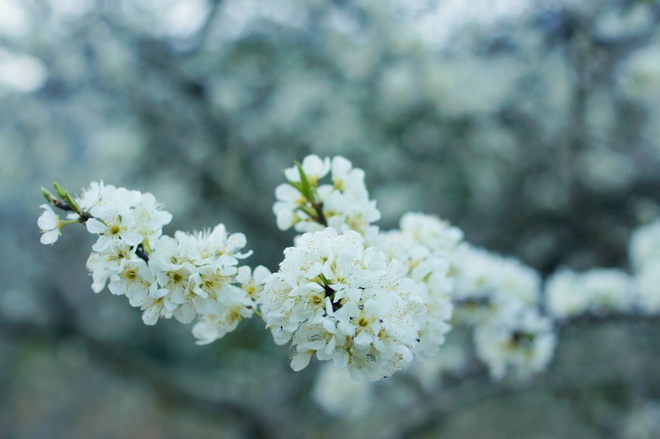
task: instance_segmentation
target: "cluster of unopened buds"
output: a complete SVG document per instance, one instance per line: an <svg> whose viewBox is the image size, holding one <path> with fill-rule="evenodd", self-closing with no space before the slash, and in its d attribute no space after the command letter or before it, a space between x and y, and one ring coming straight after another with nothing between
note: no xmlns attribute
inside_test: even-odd
<svg viewBox="0 0 660 439"><path fill-rule="evenodd" d="M234 330L242 320L256 315L263 319L277 344L292 344L291 367L297 371L305 368L313 357L347 372L357 380L377 381L412 364L441 358L451 328L467 328L472 334L477 358L484 362L494 380L509 375L525 378L546 368L551 361L556 341L556 323L581 315L640 311L647 314L660 312L660 223L639 229L630 246L635 276L610 268L580 274L564 269L551 276L544 291L539 273L520 263L465 243L461 230L434 216L411 212L402 216L399 229L383 232L374 224L381 216L364 183L364 172L342 157L324 158L312 155L284 172L287 181L276 188L273 210L280 230L292 228L301 233L285 251L278 270L273 273L263 266L251 268L243 262L252 252L244 250L247 242L243 233L229 233L222 224L200 233L175 232L171 237L161 230L173 219L151 195L94 182L76 197L55 183L55 194L41 189L48 203L38 221L44 244L54 244L67 224L82 223L96 239L87 263L94 293L108 288L112 294L125 296L133 307L141 308L144 324L152 325L162 318L175 318L184 324L197 320L191 331L199 344L209 343ZM333 378L324 372L322 382L335 387ZM62 219L52 208L62 211Z"/></svg>

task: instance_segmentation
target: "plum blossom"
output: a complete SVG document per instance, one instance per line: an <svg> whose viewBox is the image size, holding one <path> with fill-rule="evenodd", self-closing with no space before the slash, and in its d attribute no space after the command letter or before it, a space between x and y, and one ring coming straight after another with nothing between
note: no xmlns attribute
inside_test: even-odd
<svg viewBox="0 0 660 439"><path fill-rule="evenodd" d="M41 230L42 235L40 239L40 242L45 245L52 245L57 241L60 235L60 224L59 217L47 203L40 206L44 210L38 219L38 225Z"/></svg>
<svg viewBox="0 0 660 439"><path fill-rule="evenodd" d="M337 369L347 368L354 378L373 381L389 376L412 360L426 317L427 308L419 293L417 285L413 280L397 274L397 265L387 263L385 254L374 248L365 248L362 236L354 231L339 234L333 227L324 231L302 234L295 247L287 248L279 271L267 278L262 295L262 312L268 328L272 331L276 344L284 344L291 341L294 353L290 366L295 370L304 369L314 355L321 361L332 360Z"/></svg>
<svg viewBox="0 0 660 439"><path fill-rule="evenodd" d="M602 315L611 312L625 312L631 310L635 300L633 280L629 275L619 269L595 269L582 273L577 273L566 269L562 269L551 276L548 280L546 286L546 305L549 312L557 318L567 318L586 313L598 314Z"/></svg>
<svg viewBox="0 0 660 439"><path fill-rule="evenodd" d="M346 416L350 418L357 418L365 413L373 399L373 390L369 383L352 379L347 369L338 370L330 364L327 364L320 369L312 394L314 400L323 410L332 415L337 416Z"/></svg>
<svg viewBox="0 0 660 439"><path fill-rule="evenodd" d="M277 225L282 231L294 227L297 232L309 232L320 231L329 226L340 232L354 230L361 234L370 242L377 234L378 228L371 224L380 219L380 213L376 207L376 202L370 199L364 180L364 171L353 167L350 161L340 156L322 159L315 155L310 155L304 159L302 165L284 170L288 183L277 186L275 191L276 201L273 207L273 211L277 219ZM330 183L321 184L321 181L330 173Z"/></svg>
<svg viewBox="0 0 660 439"><path fill-rule="evenodd" d="M556 341L550 318L541 316L537 310L525 306L519 302L511 303L494 318L490 319L487 323L477 327L474 336L476 355L489 366L491 376L495 379L500 380L509 372L520 378L527 378L531 375L545 370L552 358Z"/></svg>

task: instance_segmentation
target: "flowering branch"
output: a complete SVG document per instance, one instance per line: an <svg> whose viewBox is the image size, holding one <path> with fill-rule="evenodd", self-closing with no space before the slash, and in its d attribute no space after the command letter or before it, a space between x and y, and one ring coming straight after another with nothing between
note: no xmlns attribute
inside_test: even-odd
<svg viewBox="0 0 660 439"><path fill-rule="evenodd" d="M287 250L276 274L261 266L253 268L241 263L252 251L242 252L248 241L242 233L228 233L222 224L201 233L175 232L174 236L164 235L161 228L173 219L151 195L94 182L77 198L55 183L56 196L41 188L48 203L39 221L43 244L54 244L64 226L79 221L97 238L87 263L93 279L92 289L99 293L107 285L112 294L126 296L132 306L140 308L145 324L152 325L162 318L175 318L184 324L197 320L191 331L199 344L209 343L234 330L243 319L256 315L264 320L277 345L292 344L292 368L297 371L306 367L313 357L348 371L355 379L378 380L406 367L414 359L429 360L442 353L446 338L452 327L466 329L473 338L477 358L485 363L492 379L499 380L510 374L523 379L546 369L552 358L557 339L556 328L579 316L634 312L656 313L660 308L657 290L660 261L652 250L660 240L660 225L645 229L633 239L632 252L639 279L616 270L594 270L580 275L563 269L549 279L543 295L540 274L516 260L473 247L463 240L463 231L436 217L410 212L401 218L399 229L383 233L373 223L381 217L364 184L364 172L342 157L324 158L312 155L284 171L287 182L276 187L274 210L280 230L292 228L302 233ZM69 213L66 220L60 220L49 205Z"/></svg>

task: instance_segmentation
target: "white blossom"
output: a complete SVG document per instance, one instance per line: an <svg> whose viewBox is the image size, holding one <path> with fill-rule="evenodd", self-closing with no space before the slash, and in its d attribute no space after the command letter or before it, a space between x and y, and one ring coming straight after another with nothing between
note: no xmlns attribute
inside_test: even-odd
<svg viewBox="0 0 660 439"><path fill-rule="evenodd" d="M629 252L634 270L642 270L647 263L660 262L660 219L654 222L636 229L632 235L629 246Z"/></svg>
<svg viewBox="0 0 660 439"><path fill-rule="evenodd" d="M466 348L467 344L453 341L451 335L447 342L437 354L422 361L417 361L406 371L412 373L427 391L433 391L446 375L458 374L466 368L469 359L468 353Z"/></svg>
<svg viewBox="0 0 660 439"><path fill-rule="evenodd" d="M497 380L501 379L509 372L520 378L526 378L533 374L544 370L552 358L556 339L549 319L540 315L536 309L527 307L519 302L512 302L495 317L477 326L474 336L475 346L477 356L488 365L492 377Z"/></svg>
<svg viewBox="0 0 660 439"><path fill-rule="evenodd" d="M240 286L256 304L261 303L261 297L265 282L268 277L272 274L266 267L259 265L252 270L249 266L242 266L237 269L236 280Z"/></svg>
<svg viewBox="0 0 660 439"><path fill-rule="evenodd" d="M321 231L327 226L332 227L341 233L352 229L363 235L368 243L375 238L379 229L371 224L380 219L380 213L376 207L376 202L370 199L364 180L364 171L355 167L346 159L337 155L332 160L328 158L322 159L312 154L304 159L301 167L310 186L313 198L293 185L302 184L299 169L295 166L284 171L289 183L278 185L275 191L276 201L272 209L276 216L278 227L283 230L293 227L299 232L310 232ZM321 180L330 172L330 183L321 184Z"/></svg>
<svg viewBox="0 0 660 439"><path fill-rule="evenodd" d="M508 306L509 302L521 302L528 306L537 306L540 296L540 276L535 270L522 264L513 258L506 258L463 242L456 252L454 258L456 285L454 291L454 298L458 304L456 314L457 320L469 323L474 323L488 318L494 313L499 312L499 308Z"/></svg>
<svg viewBox="0 0 660 439"><path fill-rule="evenodd" d="M660 261L657 262L645 264L644 268L637 274L635 279L637 292L636 302L638 308L645 314L654 314L660 312Z"/></svg>
<svg viewBox="0 0 660 439"><path fill-rule="evenodd" d="M240 253L246 242L245 236L239 233L229 234L221 223L211 231L194 234L176 232L174 237L162 236L155 242L148 266L153 270L159 287L141 307L150 322L161 317L168 318L172 316L185 323L192 321L196 315L200 315L206 326L201 325L194 331L207 343L211 341L211 326L217 339L233 328L240 318L252 316L254 302L246 292L232 285L238 272L238 261L251 253Z"/></svg>
<svg viewBox="0 0 660 439"><path fill-rule="evenodd" d="M152 194L145 193L141 195L139 202L134 207L132 212L136 221L135 231L141 235L146 241L152 242L161 236L163 227L171 222L172 216L169 212L162 210L160 205Z"/></svg>
<svg viewBox="0 0 660 439"><path fill-rule="evenodd" d="M382 235L379 239L379 249L383 250L390 260L396 260L399 268L399 274L411 278L417 283L420 297L422 297L427 305L427 321L420 333L420 345L418 350L422 356L427 357L437 354L439 347L444 343L445 335L451 328L448 322L452 316L453 306L451 300L451 294L454 285L453 281L449 276L451 265L446 253L439 251L432 251L428 248L417 243L402 231L396 230Z"/></svg>
<svg viewBox="0 0 660 439"><path fill-rule="evenodd" d="M153 293L157 286L155 276L145 261L141 259L134 254L130 254L130 259L126 259L121 265L121 269L111 272L110 271L108 288L112 294L126 296L134 307L141 306L148 293Z"/></svg>
<svg viewBox="0 0 660 439"><path fill-rule="evenodd" d="M139 192L104 184L103 182L94 182L75 199L81 209L92 217L86 221L87 230L91 233L99 235L97 242L93 245L93 250L101 252L112 246L123 245L135 246L142 243L147 245L160 237L162 233L162 227L171 221L172 215L162 209L152 194ZM77 214L71 213L70 218L78 218Z"/></svg>
<svg viewBox="0 0 660 439"><path fill-rule="evenodd" d="M228 284L223 286L216 294L214 298L204 299L194 299L203 303L196 303L196 310L200 315L199 320L194 326L192 332L197 339L197 344L208 344L234 330L243 318L248 318L252 316L254 312L255 303L246 291L233 285Z"/></svg>
<svg viewBox="0 0 660 439"><path fill-rule="evenodd" d="M322 159L316 155L308 155L303 160L301 166L307 178L313 186L316 186L319 180L327 175L330 170L330 162L329 158ZM300 182L300 173L296 167L293 167L285 170L285 176L289 181Z"/></svg>
<svg viewBox="0 0 660 439"><path fill-rule="evenodd" d="M163 210L153 195L94 182L75 200L88 217L85 221L88 232L99 235L86 264L93 277L92 289L96 292L102 291L107 283L111 294L127 296L130 305L142 309L144 324L153 325L161 318L175 318L184 324L199 318L192 331L199 344L209 343L235 329L240 320L253 315L257 298L269 273L265 267L256 267L254 275L248 267L239 267L239 261L252 253L242 251L246 244L246 237L240 233L229 234L221 223L212 230L199 233L176 232L173 237L162 234L162 227L172 220L171 214ZM72 213L70 219L80 219L80 215Z"/></svg>
<svg viewBox="0 0 660 439"><path fill-rule="evenodd" d="M385 254L373 248L365 248L362 236L353 230L339 235L332 227L324 231L302 235L296 246L287 248L279 271L267 278L262 297L262 310L263 316L278 345L292 341L294 352L291 365L295 371L306 367L313 354L321 361L332 360L337 369L347 367L355 379L365 378L372 381L391 375L411 359L425 321L427 308L419 294L417 284L411 279L398 275L396 264L387 264Z"/></svg>
<svg viewBox="0 0 660 439"><path fill-rule="evenodd" d="M101 220L94 218L87 220L86 225L87 229L90 233L100 235L97 241L92 247L93 250L101 252L111 247L124 244L131 246L136 246L143 242L143 236L135 231L134 228L136 221L132 214L126 209L117 210L111 213L107 211L111 209L104 209L105 218Z"/></svg>
<svg viewBox="0 0 660 439"><path fill-rule="evenodd" d="M105 287L110 277L118 274L122 272L127 261L133 260L135 256L134 251L130 246L124 245L119 245L102 253L92 252L87 261L87 269L92 275L93 280L92 289L95 293L101 292Z"/></svg>
<svg viewBox="0 0 660 439"><path fill-rule="evenodd" d="M76 197L76 201L83 211L89 211L94 207L101 205L108 202L108 200L116 190L116 187L111 185L105 185L102 180L101 182L91 182L89 188L83 190L80 196Z"/></svg>
<svg viewBox="0 0 660 439"><path fill-rule="evenodd" d="M363 381L357 381L351 378L350 374L347 369L343 369L339 370L328 364L320 368L312 394L314 401L324 410L332 415L353 418L359 417L366 412L373 399L373 392L370 383Z"/></svg>
<svg viewBox="0 0 660 439"><path fill-rule="evenodd" d="M629 56L621 64L618 69L618 81L623 92L630 97L651 105L655 105L660 94L660 51L656 44L650 44L644 48L635 51Z"/></svg>
<svg viewBox="0 0 660 439"><path fill-rule="evenodd" d="M420 289L420 294L428 305L428 320L421 335L420 352L425 357L436 355L440 346L444 343L444 336L451 328L448 322L453 312L452 297L455 286L454 276L456 271L455 262L455 254L463 237L462 231L437 217L420 213L411 212L403 215L400 221L400 229L381 234L378 240L378 246L393 260L400 262L400 273L411 278L417 282Z"/></svg>
<svg viewBox="0 0 660 439"><path fill-rule="evenodd" d="M60 226L59 217L47 203L40 206L44 210L38 219L38 225L41 231L42 235L40 239L40 242L45 245L54 244L58 239L60 235Z"/></svg>
<svg viewBox="0 0 660 439"><path fill-rule="evenodd" d="M625 272L615 269L594 269L583 273L575 273L568 270L561 270L549 278L546 285L546 305L549 312L554 316L560 318L566 318L589 312L597 314L603 314L609 312L625 312L631 309L635 301L632 279Z"/></svg>
<svg viewBox="0 0 660 439"><path fill-rule="evenodd" d="M412 241L427 248L432 251L441 252L448 256L455 252L459 244L463 239L463 232L458 228L453 226L448 222L442 220L435 216L412 212L404 214L400 221L400 229L403 236Z"/></svg>
<svg viewBox="0 0 660 439"><path fill-rule="evenodd" d="M580 290L579 277L575 272L565 269L563 269L556 272L546 281L545 294L546 309L552 315L557 318L565 318L578 315L586 312L589 308L589 296Z"/></svg>

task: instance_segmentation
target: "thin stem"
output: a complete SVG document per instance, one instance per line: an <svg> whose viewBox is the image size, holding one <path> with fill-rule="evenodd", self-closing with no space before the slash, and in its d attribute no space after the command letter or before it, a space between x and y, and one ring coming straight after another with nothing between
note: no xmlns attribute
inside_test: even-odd
<svg viewBox="0 0 660 439"><path fill-rule="evenodd" d="M53 204L53 206L63 211L70 212L74 212L74 209L67 203L63 201L57 199L53 199L49 201ZM89 213L82 211L78 213L79 217L78 219L71 221L76 222L84 223L89 219L93 218Z"/></svg>

